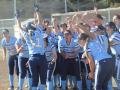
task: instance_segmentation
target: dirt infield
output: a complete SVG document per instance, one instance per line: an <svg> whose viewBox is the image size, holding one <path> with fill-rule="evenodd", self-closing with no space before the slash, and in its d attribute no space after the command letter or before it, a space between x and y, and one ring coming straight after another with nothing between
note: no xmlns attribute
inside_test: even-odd
<svg viewBox="0 0 120 90"><path fill-rule="evenodd" d="M8 90L9 86L8 72L7 63L7 61L2 61L0 58L0 90ZM17 85L18 80L15 74L14 73L15 77L14 79L15 87L16 89L17 87L18 83ZM22 90L26 90L28 89L24 87L24 89ZM1 58L3 57L1 56L0 56ZM25 84L26 86L26 81Z"/></svg>
<svg viewBox="0 0 120 90"><path fill-rule="evenodd" d="M2 61L0 58L0 90L8 90L9 86L8 73L7 65L7 61ZM14 81L15 79L15 88L17 88L17 77L15 77ZM113 86L116 87L114 80L113 81ZM25 87L24 90L27 90ZM112 90L116 90L118 89L114 89ZM0 55L0 57L1 57L1 56Z"/></svg>
<svg viewBox="0 0 120 90"><path fill-rule="evenodd" d="M8 79L8 72L6 66L7 68L7 64L6 61L2 61L2 56L0 56L1 57L0 62L0 90L7 90L8 86L9 86Z"/></svg>
<svg viewBox="0 0 120 90"><path fill-rule="evenodd" d="M4 61L0 60L0 90L8 90L9 86L8 73L7 65L7 61ZM15 84L15 88L17 88L17 84L18 80L16 76L16 74L14 80ZM25 87L24 90L27 90Z"/></svg>
<svg viewBox="0 0 120 90"><path fill-rule="evenodd" d="M7 69L7 61L2 61L2 60L0 60L0 65L1 67L0 67L0 90L7 90L9 86L9 80L8 80L8 69ZM17 79L15 78L15 79ZM16 81L16 80L15 81Z"/></svg>

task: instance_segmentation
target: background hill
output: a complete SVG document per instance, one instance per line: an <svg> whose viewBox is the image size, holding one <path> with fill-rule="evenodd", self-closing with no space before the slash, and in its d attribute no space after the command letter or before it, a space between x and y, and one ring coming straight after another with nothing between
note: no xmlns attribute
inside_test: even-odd
<svg viewBox="0 0 120 90"><path fill-rule="evenodd" d="M58 13L64 12L64 2L65 0L15 0L17 1L17 5L16 6L18 10L18 7L21 11L24 18L32 17L33 7L34 3L38 2L36 3L39 4L41 13L46 17L47 17L52 13L56 13L60 12ZM98 8L105 8L110 6L114 6L116 7L120 5L119 2L120 4L120 0L66 0L67 1L68 11L77 11L78 9L80 10L84 10L93 9L94 5L97 5ZM14 0L0 0L0 19L13 18L14 16Z"/></svg>

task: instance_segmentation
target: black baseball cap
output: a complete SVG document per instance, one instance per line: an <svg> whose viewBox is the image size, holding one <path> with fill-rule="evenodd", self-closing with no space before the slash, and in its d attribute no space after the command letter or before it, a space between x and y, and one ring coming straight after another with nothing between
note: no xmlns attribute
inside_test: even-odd
<svg viewBox="0 0 120 90"><path fill-rule="evenodd" d="M67 24L66 23L62 23L60 26L61 27L65 27L63 26L67 27Z"/></svg>

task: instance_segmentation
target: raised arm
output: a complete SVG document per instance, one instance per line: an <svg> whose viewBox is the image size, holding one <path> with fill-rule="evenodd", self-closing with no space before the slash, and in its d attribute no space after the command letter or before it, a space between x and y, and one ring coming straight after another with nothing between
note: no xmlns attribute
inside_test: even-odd
<svg viewBox="0 0 120 90"><path fill-rule="evenodd" d="M80 33L86 33L88 35L90 35L88 36L92 39L95 39L96 37L96 35L92 32L90 32L90 28L89 25L85 24L84 26L84 23L79 23L81 24L78 24L77 28L78 28Z"/></svg>
<svg viewBox="0 0 120 90"><path fill-rule="evenodd" d="M40 12L39 7L40 6L36 5L34 7L34 14L35 24L39 25L43 25L43 18Z"/></svg>
<svg viewBox="0 0 120 90"><path fill-rule="evenodd" d="M20 19L20 11L18 10L17 9L15 17L16 19L16 25L18 26L19 30L24 30L22 27Z"/></svg>
<svg viewBox="0 0 120 90"><path fill-rule="evenodd" d="M80 22L82 14L80 13L82 12L76 12L72 17L72 21L74 25L78 24Z"/></svg>
<svg viewBox="0 0 120 90"><path fill-rule="evenodd" d="M22 28L20 18L17 18L16 21L17 26L22 30L24 29Z"/></svg>
<svg viewBox="0 0 120 90"><path fill-rule="evenodd" d="M57 17L53 17L53 21L54 33L57 34L58 34L59 30L58 24L58 20Z"/></svg>
<svg viewBox="0 0 120 90"><path fill-rule="evenodd" d="M36 12L36 18L38 22L36 23L39 25L43 25L43 20L42 16L40 12Z"/></svg>
<svg viewBox="0 0 120 90"><path fill-rule="evenodd" d="M95 4L94 9L95 14L98 14L98 10L96 5Z"/></svg>

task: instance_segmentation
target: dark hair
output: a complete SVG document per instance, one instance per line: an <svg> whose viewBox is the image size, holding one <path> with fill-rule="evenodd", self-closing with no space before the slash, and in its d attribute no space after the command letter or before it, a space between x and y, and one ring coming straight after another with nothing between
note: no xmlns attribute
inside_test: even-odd
<svg viewBox="0 0 120 90"><path fill-rule="evenodd" d="M26 25L26 29L27 31L32 30L36 30L36 27L32 24L34 23L30 22Z"/></svg>
<svg viewBox="0 0 120 90"><path fill-rule="evenodd" d="M120 19L120 15L118 14L115 15L117 19Z"/></svg>
<svg viewBox="0 0 120 90"><path fill-rule="evenodd" d="M103 17L99 14L97 14L96 17L102 20L103 20Z"/></svg>
<svg viewBox="0 0 120 90"><path fill-rule="evenodd" d="M45 39L44 37L44 42L46 42L46 46L48 46L49 42L49 41L47 36Z"/></svg>
<svg viewBox="0 0 120 90"><path fill-rule="evenodd" d="M44 22L45 24L46 22L49 26L50 23L49 20L45 19Z"/></svg>
<svg viewBox="0 0 120 90"><path fill-rule="evenodd" d="M66 30L64 33L64 35L67 34L72 35L72 32L70 30Z"/></svg>
<svg viewBox="0 0 120 90"><path fill-rule="evenodd" d="M5 29L1 32L4 33L8 33L9 35L9 30L7 29Z"/></svg>
<svg viewBox="0 0 120 90"><path fill-rule="evenodd" d="M59 26L62 27L64 26L67 27L67 25L68 24L64 23Z"/></svg>
<svg viewBox="0 0 120 90"><path fill-rule="evenodd" d="M86 24L88 23L82 23L82 22L78 24L78 26L81 25L86 27L91 28L90 25Z"/></svg>
<svg viewBox="0 0 120 90"><path fill-rule="evenodd" d="M79 35L78 39L81 40L85 40L90 37L86 34L84 33L80 34L82 35Z"/></svg>
<svg viewBox="0 0 120 90"><path fill-rule="evenodd" d="M106 27L109 27L113 29L113 31L118 31L116 26L114 22L108 22L106 25Z"/></svg>
<svg viewBox="0 0 120 90"><path fill-rule="evenodd" d="M98 25L98 29L103 31L107 30L106 29L104 26L100 25Z"/></svg>

